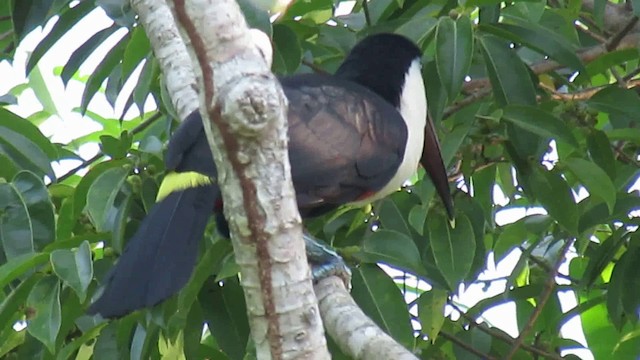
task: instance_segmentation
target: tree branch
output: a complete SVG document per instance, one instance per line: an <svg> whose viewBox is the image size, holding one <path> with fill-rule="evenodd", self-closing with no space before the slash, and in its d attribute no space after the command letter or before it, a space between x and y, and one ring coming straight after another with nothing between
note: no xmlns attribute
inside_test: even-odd
<svg viewBox="0 0 640 360"><path fill-rule="evenodd" d="M476 349L471 345L459 339L454 335L442 330L441 330L438 335L456 344L467 351L472 353L482 359L487 360L497 360L497 358L491 356L480 351Z"/></svg>
<svg viewBox="0 0 640 360"><path fill-rule="evenodd" d="M509 352L505 357L505 360L509 360L513 358L518 350L522 345L526 337L533 328L544 307L550 298L556 286L556 281L555 279L559 271L559 268L565 258L566 254L575 240L571 239L566 241L559 253L552 272L549 275L544 287L544 289L540 297L532 314L513 344Z"/></svg>
<svg viewBox="0 0 640 360"><path fill-rule="evenodd" d="M199 104L197 83L191 62L184 43L175 24L172 13L164 0L131 0L132 9L139 15L139 23L143 26L151 44L152 49L162 71L166 88L180 121L184 120L190 113L197 109Z"/></svg>
<svg viewBox="0 0 640 360"><path fill-rule="evenodd" d="M245 294L252 337L255 344L258 358L288 359L299 358L329 359L323 330L306 260L300 220L291 179L287 149L286 114L286 101L280 85L269 70L236 2L232 0L173 0L175 16L195 68L201 91L201 112L204 116L205 128L216 161L226 217L229 223L236 260L241 269L242 286Z"/></svg>
<svg viewBox="0 0 640 360"><path fill-rule="evenodd" d="M451 301L448 301L448 305L455 309L462 317L470 323L470 326L475 326L481 331L495 338L508 344L514 344L515 339L498 331L491 327L487 326L482 326L476 319L469 315L461 309L458 305ZM564 358L556 354L550 353L544 350L537 347L522 343L521 348L535 355L541 356L546 359L561 360Z"/></svg>
<svg viewBox="0 0 640 360"><path fill-rule="evenodd" d="M348 355L355 359L362 360L385 360L389 359L400 360L416 360L417 358L380 329L375 323L366 316L353 300L340 279L336 277L330 277L321 280L314 287L321 313L328 332L342 350Z"/></svg>

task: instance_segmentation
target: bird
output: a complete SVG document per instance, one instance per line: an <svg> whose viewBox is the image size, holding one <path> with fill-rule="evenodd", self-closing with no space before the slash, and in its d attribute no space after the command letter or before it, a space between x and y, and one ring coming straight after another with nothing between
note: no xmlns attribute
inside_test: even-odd
<svg viewBox="0 0 640 360"><path fill-rule="evenodd" d="M421 73L421 51L417 45L403 36L390 33L378 33L366 37L356 44L333 75L317 73L286 76L278 79L288 101L288 152L298 209L303 218L311 218L325 214L343 205L363 205L382 198L400 189L421 163L433 182L451 220L454 212L447 175L433 123L428 118L424 83ZM213 213L218 231L228 238L230 229L223 215L223 204L220 189L216 183L217 172L204 131L201 115L196 110L182 122L170 139L165 158L167 173L159 189L157 202L148 213L103 282L102 292L88 309L88 314L99 314L105 318L117 318L139 309L152 307L178 292L187 283L196 263L199 242ZM331 274L336 267L347 267L336 253L305 233L309 262L320 265L313 277Z"/></svg>

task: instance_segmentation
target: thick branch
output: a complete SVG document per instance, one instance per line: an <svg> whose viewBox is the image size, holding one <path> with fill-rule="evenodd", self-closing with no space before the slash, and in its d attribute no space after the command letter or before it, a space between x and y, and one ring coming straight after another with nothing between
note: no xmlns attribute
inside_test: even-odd
<svg viewBox="0 0 640 360"><path fill-rule="evenodd" d="M385 333L362 312L346 290L343 281L336 277L328 277L315 285L315 290L322 316L328 332L342 350L354 359L363 360L385 360L389 359L400 360L413 360L418 359Z"/></svg>
<svg viewBox="0 0 640 360"><path fill-rule="evenodd" d="M289 359L298 358L324 359L329 357L306 259L300 221L289 169L286 126L286 100L277 80L271 73L254 41L237 4L232 0L175 0L175 14L194 64L201 91L201 111L210 122L205 120L205 128L216 161L226 217L229 221L236 260L240 266L252 335L259 358Z"/></svg>
<svg viewBox="0 0 640 360"><path fill-rule="evenodd" d="M131 0L132 7L139 17L139 22L144 28L164 77L165 86L180 120L184 119L192 112L198 108L198 95L195 75L184 43L175 24L170 10L165 1L161 0Z"/></svg>

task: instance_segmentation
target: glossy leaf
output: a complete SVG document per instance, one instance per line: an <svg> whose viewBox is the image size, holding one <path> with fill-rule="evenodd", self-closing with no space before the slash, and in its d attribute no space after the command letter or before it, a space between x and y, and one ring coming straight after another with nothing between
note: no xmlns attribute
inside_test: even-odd
<svg viewBox="0 0 640 360"><path fill-rule="evenodd" d="M611 86L598 92L588 100L587 104L592 108L609 114L611 123L614 128L620 128L629 127L637 120L635 118L638 107L640 107L640 96L632 90L626 89L622 89L617 86Z"/></svg>
<svg viewBox="0 0 640 360"><path fill-rule="evenodd" d="M602 199L607 205L612 213L613 212L616 200L616 189L613 183L605 171L595 164L586 160L578 158L571 158L563 161L563 164L568 167L587 189L589 193Z"/></svg>
<svg viewBox="0 0 640 360"><path fill-rule="evenodd" d="M473 36L471 22L467 16L462 16L455 21L449 17L445 17L441 18L438 24L436 32L436 52L435 57L439 76L441 81L448 93L449 99L455 99L460 90L465 78L468 74L473 52Z"/></svg>
<svg viewBox="0 0 640 360"><path fill-rule="evenodd" d="M423 293L418 300L418 314L422 328L422 332L428 336L429 340L434 344L437 339L438 335L444 324L445 320L445 307L448 295L446 291L442 290L433 289Z"/></svg>
<svg viewBox="0 0 640 360"><path fill-rule="evenodd" d="M522 61L510 47L508 43L492 36L482 36L478 41L484 57L487 71L497 103L503 106L510 104L534 105L536 101L535 89L528 71L526 67Z"/></svg>
<svg viewBox="0 0 640 360"><path fill-rule="evenodd" d="M80 67L94 51L110 37L114 32L118 30L118 28L115 24L97 32L93 35L73 52L67 62L64 66L61 74L61 78L64 84L67 85L69 81L76 73Z"/></svg>
<svg viewBox="0 0 640 360"><path fill-rule="evenodd" d="M119 168L111 168L99 175L91 185L87 194L87 211L98 231L104 231L109 220L108 216L113 206L120 189L129 173L128 167Z"/></svg>
<svg viewBox="0 0 640 360"><path fill-rule="evenodd" d="M469 220L465 215L458 215L455 220L455 228L451 228L446 218L438 214L431 214L427 220L427 224L429 231L429 236L431 243L431 247L436 264L446 279L450 289L456 289L458 284L466 277L471 268L475 253L476 244L473 229Z"/></svg>
<svg viewBox="0 0 640 360"><path fill-rule="evenodd" d="M27 62L26 69L28 75L45 53L57 43L60 38L65 34L93 9L95 5L90 2L81 2L64 12L57 20L55 24L46 36L38 44L31 54Z"/></svg>
<svg viewBox="0 0 640 360"><path fill-rule="evenodd" d="M11 329L13 332L13 326L15 321L15 317L19 310L24 307L28 297L34 286L42 277L42 274L33 274L20 283L4 298L0 304L0 329Z"/></svg>
<svg viewBox="0 0 640 360"><path fill-rule="evenodd" d="M532 192L552 217L561 225L572 234L576 234L578 230L578 220L579 216L574 198L570 188L564 179L560 176L552 172L537 169L531 174L530 183Z"/></svg>
<svg viewBox="0 0 640 360"><path fill-rule="evenodd" d="M88 242L84 241L77 249L73 250L62 249L53 251L50 257L51 264L55 273L62 280L64 284L72 288L76 293L81 302L84 302L86 295L86 291L93 277L93 265L91 255L91 250Z"/></svg>
<svg viewBox="0 0 640 360"><path fill-rule="evenodd" d="M587 138L588 153L593 162L603 169L608 176L612 179L615 179L616 173L615 160L611 146L611 143L607 136L604 132L597 130L593 130Z"/></svg>
<svg viewBox="0 0 640 360"><path fill-rule="evenodd" d="M88 80L82 96L81 107L81 111L84 113L93 97L98 91L103 82L108 76L116 65L119 64L123 57L129 39L128 36L124 36L117 44L115 44L105 56L95 70L90 76Z"/></svg>
<svg viewBox="0 0 640 360"><path fill-rule="evenodd" d="M577 148L578 144L569 127L563 122L551 114L532 106L520 105L509 105L504 110L502 119L508 121L521 128L535 134L545 138L555 139L566 143Z"/></svg>
<svg viewBox="0 0 640 360"><path fill-rule="evenodd" d="M41 179L29 172L24 171L19 173L13 178L12 183L15 188L19 193L27 209L31 223L34 245L36 249L41 250L47 245L55 240L55 227L54 208L45 185Z"/></svg>
<svg viewBox="0 0 640 360"><path fill-rule="evenodd" d="M364 242L362 249L364 261L375 263L380 262L418 274L424 274L425 271L421 261L420 254L413 240L405 234L391 230L379 230L367 237Z"/></svg>
<svg viewBox="0 0 640 360"><path fill-rule="evenodd" d="M203 309L210 331L215 337L220 347L231 359L238 360L242 360L245 353L245 349L249 338L249 332L248 321L246 315L244 297L237 278L235 279L226 279L223 286L211 282L202 290L199 296L201 302L207 304Z"/></svg>
<svg viewBox="0 0 640 360"><path fill-rule="evenodd" d="M35 252L32 223L28 212L27 205L24 201L15 187L10 184L4 183L0 183L0 241L6 258L11 259L15 258L21 255L31 254Z"/></svg>
<svg viewBox="0 0 640 360"><path fill-rule="evenodd" d="M300 66L302 55L302 51L296 34L288 26L275 24L273 28L273 41L274 45L273 62L273 71L278 74L289 74L294 72Z"/></svg>
<svg viewBox="0 0 640 360"><path fill-rule="evenodd" d="M28 138L24 136L22 132L17 132L7 127L0 125L0 154L6 156L13 161L15 165L23 169L31 171L42 176L46 175L55 180L55 177L50 162L50 160L46 153L35 143Z"/></svg>
<svg viewBox="0 0 640 360"><path fill-rule="evenodd" d="M0 266L0 288L3 288L11 282L31 270L36 268L45 263L48 257L47 254L39 253L31 253L27 254L24 254L10 259L5 263Z"/></svg>
<svg viewBox="0 0 640 360"><path fill-rule="evenodd" d="M529 22L519 21L518 24L499 23L499 24L484 25L480 28L482 30L515 42L524 44L546 55L562 64L570 67L576 70L584 71L584 66L576 53L574 48L571 43L551 30L536 24Z"/></svg>
<svg viewBox="0 0 640 360"><path fill-rule="evenodd" d="M61 326L62 319L61 318L60 289L60 285L56 277L49 276L42 279L35 284L31 291L27 300L27 306L33 309L34 315L28 322L27 331L45 345L51 353L55 352L55 341Z"/></svg>
<svg viewBox="0 0 640 360"><path fill-rule="evenodd" d="M401 344L410 349L413 347L413 338L408 313L401 292L389 276L376 265L370 264L364 264L353 271L352 286L352 296L361 309L383 330Z"/></svg>

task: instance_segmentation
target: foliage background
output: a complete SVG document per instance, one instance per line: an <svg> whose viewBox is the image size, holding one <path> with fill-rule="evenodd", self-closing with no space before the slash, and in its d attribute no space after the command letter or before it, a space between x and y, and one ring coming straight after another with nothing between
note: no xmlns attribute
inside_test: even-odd
<svg viewBox="0 0 640 360"><path fill-rule="evenodd" d="M371 212L348 207L306 224L311 231L337 248L354 267L353 296L361 307L389 334L423 358L558 358L568 350L585 347L560 335L560 328L574 317L579 317L589 353L599 358L634 359L640 355L640 331L637 325L640 285L636 272L640 258L637 217L640 199L630 188L638 181L640 37L634 2L616 4L604 1L390 0L357 1L349 14L334 16L337 0L296 1L272 23L268 14L247 0L239 1L250 25L271 34L275 48L273 71L280 75L313 71L333 71L357 40L370 32L393 31L410 37L422 46L429 111L439 130L443 154L456 186L457 227L449 230L431 184L421 170L406 189L373 205ZM16 49L31 31L46 24L49 32L26 59L27 82L0 96L0 298L0 356L8 358L189 358L240 359L251 355L245 311L229 243L210 231L203 242L199 264L187 288L165 304L109 323L83 314L102 278L153 203L164 172L161 152L176 123L143 28L137 26L127 0L69 1L0 1L0 57L13 62ZM113 21L103 28L96 26L86 41L78 43L63 67L56 69L55 80L84 90L74 110L97 130L59 144L41 133L54 118L69 126L50 92L49 75L40 73L38 61L97 6ZM503 330L514 319L505 316L504 323L488 323L482 314L503 303L513 304L519 337L515 339ZM470 287L497 285L504 290L467 308L453 295ZM32 92L42 109L22 117L12 111L19 95ZM516 261L504 278L488 280L480 274L508 256ZM78 70L105 41L113 45L90 75ZM101 116L89 105L97 93L119 109L115 116ZM524 209L526 215L513 223L496 222L505 212ZM59 161L74 160L81 165L64 174L54 171ZM89 160L79 157L88 144L99 144L100 152ZM558 298L562 294L574 297L578 306L564 310ZM390 276L379 263L401 270L400 276ZM332 346L334 358L344 357Z"/></svg>

